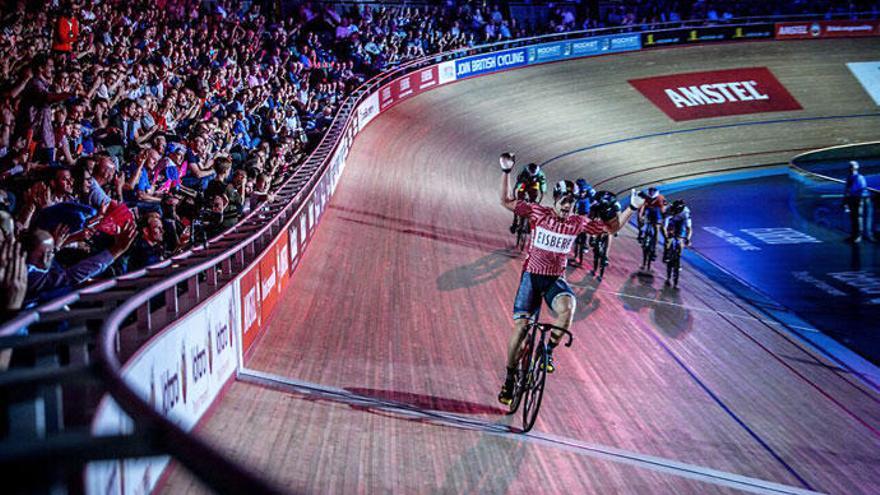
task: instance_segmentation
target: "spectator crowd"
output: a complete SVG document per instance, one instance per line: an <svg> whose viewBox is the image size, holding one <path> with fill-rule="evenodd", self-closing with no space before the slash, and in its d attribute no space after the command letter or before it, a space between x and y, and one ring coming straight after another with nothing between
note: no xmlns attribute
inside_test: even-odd
<svg viewBox="0 0 880 495"><path fill-rule="evenodd" d="M330 125L343 98L366 79L391 66L430 54L539 33L700 17L717 18L809 7L803 2L730 2L622 1L600 10L596 1L557 8L546 25L525 27L510 17L507 5L453 0L416 6L332 7L315 2L302 2L284 16L277 13L281 3L238 0L66 0L52 2L9 1L0 10L0 298L5 320L18 310L53 298L90 279L114 276L149 266L218 235L272 198L272 190L295 170ZM263 12L262 4L274 6L272 12Z"/></svg>

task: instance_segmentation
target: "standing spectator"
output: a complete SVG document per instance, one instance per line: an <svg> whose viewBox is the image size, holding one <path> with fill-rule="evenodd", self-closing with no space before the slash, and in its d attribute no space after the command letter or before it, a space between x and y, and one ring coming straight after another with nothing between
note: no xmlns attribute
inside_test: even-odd
<svg viewBox="0 0 880 495"><path fill-rule="evenodd" d="M80 33L78 20L74 17L70 2L65 2L61 10L55 29L52 50L64 56L71 57L73 49L78 39Z"/></svg>
<svg viewBox="0 0 880 495"><path fill-rule="evenodd" d="M873 242L873 207L870 190L868 189L866 180L863 175L859 173L859 162L850 160L850 174L846 182L844 193L844 209L849 213L851 222L851 235L846 240L851 243L860 243L863 237L867 240Z"/></svg>
<svg viewBox="0 0 880 495"><path fill-rule="evenodd" d="M45 54L37 54L33 59L31 66L33 76L29 81L22 94L20 115L16 135L24 135L37 146L36 160L54 163L55 139L53 125L53 114L52 105L65 99L70 95L63 93L54 93L50 91L50 84L54 71L54 61Z"/></svg>

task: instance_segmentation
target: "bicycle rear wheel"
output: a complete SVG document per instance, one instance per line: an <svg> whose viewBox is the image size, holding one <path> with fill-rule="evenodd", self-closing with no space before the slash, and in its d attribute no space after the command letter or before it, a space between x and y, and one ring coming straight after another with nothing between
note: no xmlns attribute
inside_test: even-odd
<svg viewBox="0 0 880 495"><path fill-rule="evenodd" d="M646 271L651 269L651 264L654 258L654 254L656 246L656 233L652 225L648 225L646 229L642 247L643 247L643 268L644 266Z"/></svg>
<svg viewBox="0 0 880 495"><path fill-rule="evenodd" d="M608 263L607 257L607 253L608 245L609 240L607 236L602 236L598 243L598 263L595 268L597 272L597 278L600 282L604 276L605 269Z"/></svg>
<svg viewBox="0 0 880 495"><path fill-rule="evenodd" d="M517 237L516 246L521 252L525 248L528 241L529 228L528 227L528 219L523 219L520 224L517 230Z"/></svg>
<svg viewBox="0 0 880 495"><path fill-rule="evenodd" d="M544 344L540 342L535 347L533 358L530 363L528 376L523 401L523 431L527 432L531 430L537 418L543 396L546 379L546 372L547 360Z"/></svg>
<svg viewBox="0 0 880 495"><path fill-rule="evenodd" d="M672 282L673 286L677 288L679 280L681 257L681 246L677 241L673 248L672 257L670 265L672 269Z"/></svg>

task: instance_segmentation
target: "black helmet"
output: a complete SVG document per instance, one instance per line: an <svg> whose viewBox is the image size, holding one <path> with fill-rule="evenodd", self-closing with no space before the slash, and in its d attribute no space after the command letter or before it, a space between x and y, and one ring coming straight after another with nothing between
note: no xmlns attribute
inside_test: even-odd
<svg viewBox="0 0 880 495"><path fill-rule="evenodd" d="M526 170L530 176L535 177L540 171L540 166L536 163L530 163L526 166Z"/></svg>
<svg viewBox="0 0 880 495"><path fill-rule="evenodd" d="M685 201L680 199L676 199L671 205L670 210L673 215L682 213L686 207Z"/></svg>
<svg viewBox="0 0 880 495"><path fill-rule="evenodd" d="M647 189L647 197L651 199L653 199L657 197L659 193L659 190L655 187L652 186Z"/></svg>
<svg viewBox="0 0 880 495"><path fill-rule="evenodd" d="M609 191L600 191L595 194L597 215L602 221L609 221L616 217L620 210L620 206L618 202L615 194Z"/></svg>
<svg viewBox="0 0 880 495"><path fill-rule="evenodd" d="M578 188L576 184L572 181L568 180L561 180L554 185L553 195L554 201L558 201L561 197L567 196L576 197L578 193Z"/></svg>

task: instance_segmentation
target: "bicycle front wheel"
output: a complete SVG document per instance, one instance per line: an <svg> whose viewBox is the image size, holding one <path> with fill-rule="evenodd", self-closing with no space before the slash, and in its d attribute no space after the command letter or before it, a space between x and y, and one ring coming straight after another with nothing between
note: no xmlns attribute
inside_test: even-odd
<svg viewBox="0 0 880 495"><path fill-rule="evenodd" d="M517 365L516 375L513 396L513 400L509 406L508 414L515 414L520 406L524 395L527 391L527 386L529 375L529 367L532 357L534 335L530 331L525 338Z"/></svg>
<svg viewBox="0 0 880 495"><path fill-rule="evenodd" d="M544 344L539 342L535 349L529 368L529 372L523 399L523 432L527 432L531 430L537 418L543 396L546 379L547 358Z"/></svg>

